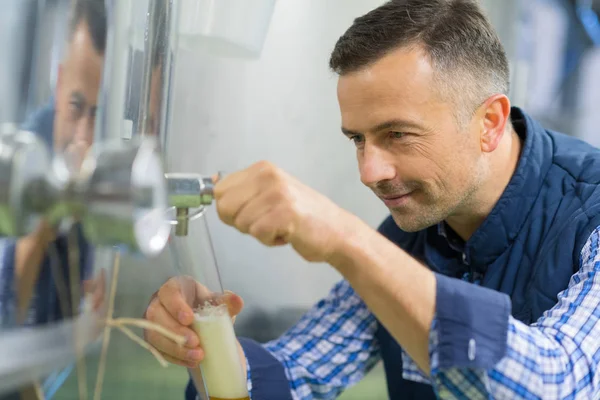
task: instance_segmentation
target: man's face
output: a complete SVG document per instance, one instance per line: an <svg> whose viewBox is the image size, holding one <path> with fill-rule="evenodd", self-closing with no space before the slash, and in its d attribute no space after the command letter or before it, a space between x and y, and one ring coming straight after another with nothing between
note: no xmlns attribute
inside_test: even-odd
<svg viewBox="0 0 600 400"><path fill-rule="evenodd" d="M358 163L362 182L384 201L398 226L405 231L417 231L433 225L451 216L464 211L486 174L480 143L480 124L474 118L459 125L455 105L442 97L434 77L434 72L428 58L422 50L415 48L396 50L375 63L361 70L340 77L338 85L338 97L341 111L343 132L356 144Z"/></svg>
<svg viewBox="0 0 600 400"><path fill-rule="evenodd" d="M56 151L63 154L70 160L77 164L93 142L94 128L98 94L102 75L103 57L95 48L89 35L87 23L83 22L77 27L69 44L66 57L59 70L55 107L56 111L54 127L54 146Z"/></svg>

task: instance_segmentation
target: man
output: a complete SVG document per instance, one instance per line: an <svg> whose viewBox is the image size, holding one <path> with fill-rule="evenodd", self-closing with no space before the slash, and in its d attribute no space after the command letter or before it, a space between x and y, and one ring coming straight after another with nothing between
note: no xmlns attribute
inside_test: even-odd
<svg viewBox="0 0 600 400"><path fill-rule="evenodd" d="M239 341L253 399L331 399L362 378L377 361L384 360L390 399L471 398L591 399L599 394L600 330L600 151L572 137L548 131L518 108L511 108L508 96L508 63L501 43L475 0L393 0L359 18L337 42L329 64L339 75L338 91L343 133L356 144L361 179L388 207L391 214L376 231L276 167L264 161L226 177L215 188L220 219L269 246L290 245L306 260L327 262L345 277L338 285L283 336L263 346L241 337ZM147 309L147 318L190 337L184 349L159 336L147 332L147 340L177 363L191 367L203 359L203 351L189 327L193 320L192 310L180 294L180 281L170 280L158 292ZM232 316L242 310L240 298L229 294ZM194 399L195 389L190 383L186 398Z"/></svg>
<svg viewBox="0 0 600 400"><path fill-rule="evenodd" d="M71 167L75 167L93 142L93 137L97 99L100 85L106 39L106 16L103 0L79 0L74 3L69 29L69 38L65 56L59 67L55 95L51 104L38 112L25 124L25 128L37 133L59 155L64 155ZM47 256L46 251L53 241L60 247L58 254L66 257L65 237L56 240L53 228L42 222L34 233L14 243L2 241L4 257L0 264L5 272L13 273L10 267L14 265L17 291L19 296L18 307L21 315L27 308L40 267ZM53 318L54 311L35 309L38 313L34 320L39 321ZM3 275L2 284L10 284L13 280ZM82 257L82 265L90 261ZM38 305L44 308L48 303Z"/></svg>
<svg viewBox="0 0 600 400"><path fill-rule="evenodd" d="M104 0L77 0L73 6L69 26L68 44L64 58L59 67L55 94L50 105L40 110L25 124L25 128L37 133L57 155L63 155L69 168L77 168L93 140L96 107L101 78L106 40L106 16ZM33 234L16 241L4 239L0 242L0 308L3 326L18 324L43 324L58 320L65 316L60 303L52 263L58 263L62 281L69 286L68 249L67 235L56 235L53 227L42 221ZM87 274L92 261L91 248L84 239L79 225L75 225L73 231L80 246L80 266L83 279ZM66 309L69 316L72 310L70 303ZM68 301L71 297L67 295L63 299Z"/></svg>

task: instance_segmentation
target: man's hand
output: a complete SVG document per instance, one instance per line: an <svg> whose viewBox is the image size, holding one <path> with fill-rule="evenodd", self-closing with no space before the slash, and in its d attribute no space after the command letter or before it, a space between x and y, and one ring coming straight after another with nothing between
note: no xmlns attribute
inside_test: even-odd
<svg viewBox="0 0 600 400"><path fill-rule="evenodd" d="M218 212L222 221L244 233L250 234L267 246L278 246L289 244L306 260L316 262L328 262L341 248L348 235L363 226L356 217L342 209L324 196L310 188L268 162L259 162L244 170L226 176L215 185L215 196Z"/></svg>
<svg viewBox="0 0 600 400"><path fill-rule="evenodd" d="M158 333L146 330L145 339L160 352L169 361L175 364L190 368L197 367L204 357L204 353L198 336L191 327L194 321L194 314L193 309L208 299L215 299L215 295L205 287L189 277L175 277L166 282L153 297L145 313L146 319L186 338L185 346L180 346L171 340ZM243 308L243 300L239 296L227 291L221 300L227 303L230 314L233 320Z"/></svg>

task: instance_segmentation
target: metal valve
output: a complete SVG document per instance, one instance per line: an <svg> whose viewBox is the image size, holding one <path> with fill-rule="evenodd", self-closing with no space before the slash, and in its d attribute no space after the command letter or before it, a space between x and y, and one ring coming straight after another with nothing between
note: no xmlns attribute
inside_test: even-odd
<svg viewBox="0 0 600 400"><path fill-rule="evenodd" d="M85 207L84 229L88 238L94 243L108 245L123 245L146 256L154 256L161 252L167 244L170 231L170 227L164 213L167 208L167 193L162 162L152 139L145 139L137 143L133 142L125 146L120 142L105 147L89 157L83 164L79 188Z"/></svg>
<svg viewBox="0 0 600 400"><path fill-rule="evenodd" d="M213 190L215 181L211 178L206 178L197 174L183 173L170 173L165 175L167 181L169 205L175 208L176 214L174 223L176 223L175 232L176 236L188 236L189 221L202 215L205 206L212 204L214 197Z"/></svg>
<svg viewBox="0 0 600 400"><path fill-rule="evenodd" d="M168 240L170 226L164 214L167 204L167 192L162 163L153 141L149 139L125 144L121 142L96 148L89 153L77 174L72 174L59 157L55 157L51 165L48 151L30 132L19 132L14 134L0 136L0 234L6 236L22 236L32 231L36 221L43 217L52 225L57 225L63 220L71 218L81 222L88 239L96 245L121 246L147 256L154 256L163 250Z"/></svg>

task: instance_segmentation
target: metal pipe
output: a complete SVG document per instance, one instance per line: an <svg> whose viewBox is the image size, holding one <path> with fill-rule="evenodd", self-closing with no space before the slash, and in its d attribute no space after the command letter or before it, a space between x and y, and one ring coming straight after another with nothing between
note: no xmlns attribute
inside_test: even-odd
<svg viewBox="0 0 600 400"><path fill-rule="evenodd" d="M176 236L187 236L189 231L189 208L176 208L176 212L177 224L175 228L175 232Z"/></svg>
<svg viewBox="0 0 600 400"><path fill-rule="evenodd" d="M175 232L176 236L188 236L189 221L194 219L202 214L207 206L211 205L214 200L214 182L212 178L206 178L196 174L191 174L180 173L176 174L166 174L168 199L169 205L175 208L176 213L175 220L171 222L176 223Z"/></svg>
<svg viewBox="0 0 600 400"><path fill-rule="evenodd" d="M153 71L155 67L159 67L160 47L162 44L160 34L164 29L161 23L166 16L162 6L163 1L159 0L150 0L148 7L145 41L144 60L143 65L142 78L137 119L138 126L137 133L143 135L151 133L147 128L154 129L153 116L151 112L151 99Z"/></svg>
<svg viewBox="0 0 600 400"><path fill-rule="evenodd" d="M169 160L166 156L168 153L168 142L167 137L171 123L173 99L174 74L179 35L177 30L181 6L179 0L168 0L168 4L166 8L165 29L169 40L165 43L166 47L163 53L161 75L162 90L161 92L165 99L161 104L160 111L159 128L158 130L163 157L168 171Z"/></svg>
<svg viewBox="0 0 600 400"><path fill-rule="evenodd" d="M131 18L131 1L105 0L107 9L107 39L101 90L99 102L101 106L97 113L94 140L95 144L103 143L109 140L114 141L120 141L123 137L124 131L126 90L128 83L128 77L130 54L128 29Z"/></svg>
<svg viewBox="0 0 600 400"><path fill-rule="evenodd" d="M137 134L154 136L158 138L164 157L166 153L168 127L169 129L173 89L172 85L173 79L172 73L176 56L178 39L177 28L177 23L179 12L179 2L175 0L149 0L143 68L141 79L139 105L137 117Z"/></svg>

